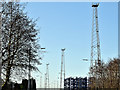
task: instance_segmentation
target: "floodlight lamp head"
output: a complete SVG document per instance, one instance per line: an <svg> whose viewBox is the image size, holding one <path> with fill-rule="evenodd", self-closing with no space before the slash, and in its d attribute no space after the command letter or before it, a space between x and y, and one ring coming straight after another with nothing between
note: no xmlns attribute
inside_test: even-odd
<svg viewBox="0 0 120 90"><path fill-rule="evenodd" d="M64 49L60 49L63 51L65 51L65 48L62 48Z"/></svg>
<svg viewBox="0 0 120 90"><path fill-rule="evenodd" d="M92 7L98 7L99 5L99 3L92 3Z"/></svg>
<svg viewBox="0 0 120 90"><path fill-rule="evenodd" d="M48 64L50 63L46 64L46 65L50 65Z"/></svg>
<svg viewBox="0 0 120 90"><path fill-rule="evenodd" d="M45 48L40 48L43 49L47 49Z"/></svg>

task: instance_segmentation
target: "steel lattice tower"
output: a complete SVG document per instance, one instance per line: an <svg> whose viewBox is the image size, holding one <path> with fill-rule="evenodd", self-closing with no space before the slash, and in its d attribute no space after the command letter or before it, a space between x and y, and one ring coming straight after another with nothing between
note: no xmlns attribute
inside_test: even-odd
<svg viewBox="0 0 120 90"><path fill-rule="evenodd" d="M64 80L65 78L65 65L64 54L65 48L60 50L62 51L61 63L61 70L60 83L60 88L62 88L62 84L63 80L62 80L63 68L63 63L64 65Z"/></svg>
<svg viewBox="0 0 120 90"><path fill-rule="evenodd" d="M50 88L49 85L49 70L48 65L50 64L46 64L46 69L45 78L45 82L44 80L45 84L45 90L46 88Z"/></svg>
<svg viewBox="0 0 120 90"><path fill-rule="evenodd" d="M47 84L48 89L49 87L49 70L48 65L50 64L46 64L46 74L47 82L46 80Z"/></svg>
<svg viewBox="0 0 120 90"><path fill-rule="evenodd" d="M45 76L44 85L45 90L46 90L47 86L47 77L46 76L47 74L45 72Z"/></svg>
<svg viewBox="0 0 120 90"><path fill-rule="evenodd" d="M97 6L98 8L99 4L94 4L92 5L93 9L93 15L92 28L92 34L91 47L91 67L94 67L92 66L96 65L94 66L99 65L101 64L101 59L100 46L99 34L98 23L98 19ZM95 64L94 63L95 61Z"/></svg>
<svg viewBox="0 0 120 90"><path fill-rule="evenodd" d="M93 12L92 28L92 33L91 48L91 57L90 72L90 77L95 77L96 81L95 82L95 87L97 87L97 79L98 77L96 72L98 67L102 66L101 65L101 60L100 45L99 35L98 22L98 14L97 9L99 5L99 3L94 3L96 4L92 4Z"/></svg>

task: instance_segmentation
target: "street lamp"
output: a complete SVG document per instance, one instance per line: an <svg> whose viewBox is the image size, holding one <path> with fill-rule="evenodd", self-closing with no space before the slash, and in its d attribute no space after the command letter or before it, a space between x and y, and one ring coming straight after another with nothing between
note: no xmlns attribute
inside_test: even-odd
<svg viewBox="0 0 120 90"><path fill-rule="evenodd" d="M81 59L84 61L88 61L88 59Z"/></svg>
<svg viewBox="0 0 120 90"><path fill-rule="evenodd" d="M42 50L47 48L41 48Z"/></svg>

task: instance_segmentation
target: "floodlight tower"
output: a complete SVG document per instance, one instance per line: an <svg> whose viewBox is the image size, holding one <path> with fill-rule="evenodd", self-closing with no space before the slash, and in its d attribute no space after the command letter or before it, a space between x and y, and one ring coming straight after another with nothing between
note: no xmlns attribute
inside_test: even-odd
<svg viewBox="0 0 120 90"><path fill-rule="evenodd" d="M50 64L46 64L46 76L47 82L46 80L47 84L48 89L49 87L49 70L48 65Z"/></svg>
<svg viewBox="0 0 120 90"><path fill-rule="evenodd" d="M64 63L64 80L65 78L65 65L64 54L65 48L60 50L63 52L62 53L61 62L61 71L60 84L60 88L62 88L62 80L63 68L63 61Z"/></svg>
<svg viewBox="0 0 120 90"><path fill-rule="evenodd" d="M47 87L47 77L46 76L47 74L45 72L45 79L44 84L45 90Z"/></svg>
<svg viewBox="0 0 120 90"><path fill-rule="evenodd" d="M92 76L93 77L94 75L97 80L97 74L93 72L95 71L96 73L97 67L101 66L101 60L100 45L99 35L98 22L98 14L97 9L99 5L99 3L95 3L93 4L92 5L93 9L93 13L92 28L92 33L91 48L91 58L90 71L90 76L91 74L90 78ZM96 82L95 87L97 87L97 83Z"/></svg>

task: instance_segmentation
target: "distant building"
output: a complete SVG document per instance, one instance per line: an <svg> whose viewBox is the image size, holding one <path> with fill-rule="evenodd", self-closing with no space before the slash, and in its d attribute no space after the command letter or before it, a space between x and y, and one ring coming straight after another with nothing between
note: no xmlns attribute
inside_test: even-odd
<svg viewBox="0 0 120 90"><path fill-rule="evenodd" d="M64 88L67 89L77 89L75 90L82 89L87 90L87 77L83 78L79 77L78 79L78 77L74 78L70 77L71 78L66 78L64 81Z"/></svg>
<svg viewBox="0 0 120 90"><path fill-rule="evenodd" d="M2 90L28 90L28 81L27 79L23 79L22 82L23 83L19 83L21 84L11 82L5 85L7 86L3 87L2 86ZM31 78L33 79L30 79L30 89L29 90L37 90L36 87L36 83L35 79Z"/></svg>

